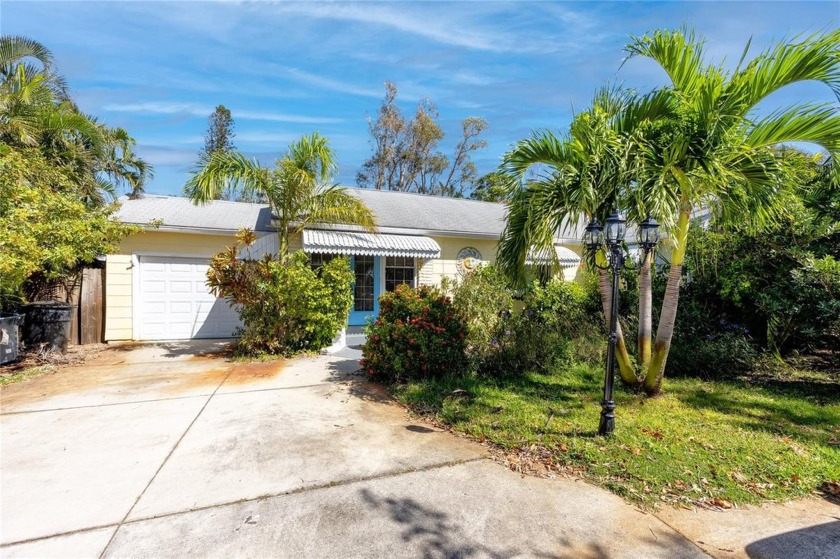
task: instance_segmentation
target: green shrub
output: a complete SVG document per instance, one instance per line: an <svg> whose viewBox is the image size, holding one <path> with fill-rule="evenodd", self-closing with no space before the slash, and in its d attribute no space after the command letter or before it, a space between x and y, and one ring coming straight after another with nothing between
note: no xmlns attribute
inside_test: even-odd
<svg viewBox="0 0 840 559"><path fill-rule="evenodd" d="M817 258L805 257L799 267L790 270L786 283L780 281L768 286L758 296L762 309L770 318L768 333L774 333L780 345L790 338L801 343L834 348L840 347L840 261L831 256Z"/></svg>
<svg viewBox="0 0 840 559"><path fill-rule="evenodd" d="M380 311L377 320L366 328L367 339L362 348L363 354L362 367L371 376L381 381L391 383L413 379L434 378L460 373L464 370L467 329L465 320L454 308L450 299L435 288L426 286L413 289L405 285L399 285L394 292L385 293L379 298Z"/></svg>
<svg viewBox="0 0 840 559"><path fill-rule="evenodd" d="M721 380L734 377L750 371L757 361L759 354L755 346L743 330L732 324L730 330L724 329L717 334L699 335L675 335L667 363L669 374L676 376L689 376L702 378L708 380Z"/></svg>
<svg viewBox="0 0 840 559"><path fill-rule="evenodd" d="M261 260L239 259L238 255L241 241L247 248L253 241L253 233L243 232L236 245L213 257L208 275L208 284L215 294L226 298L237 310L243 322L236 345L237 353L248 355L272 354L289 355L304 351L317 351L329 345L346 321L352 302L351 287L353 276L346 258L336 258L322 266L316 271L310 267L307 256L301 251L288 255L282 262L269 255Z"/></svg>
<svg viewBox="0 0 840 559"><path fill-rule="evenodd" d="M584 286L575 282L554 279L542 285L536 281L527 292L524 298L525 308L529 311L529 315L541 323L552 327L565 336L571 338L578 332L584 323L593 322L593 317L589 314L587 308L589 295Z"/></svg>
<svg viewBox="0 0 840 559"><path fill-rule="evenodd" d="M495 358L499 345L498 339L509 326L502 327L503 320L510 315L514 305L513 292L508 286L506 278L494 266L485 266L464 276L460 281L444 278L443 289L452 293L453 308L465 320L467 328L466 342L468 361L472 370L477 371L493 368L492 362Z"/></svg>
<svg viewBox="0 0 840 559"><path fill-rule="evenodd" d="M547 371L570 359L576 350L572 340L582 335L589 337L593 334L592 324L597 324L601 315L591 313L592 299L590 291L583 285L558 279L550 280L544 284L534 281L527 290L520 304L514 305L512 292L502 275L491 267L486 267L465 277L451 287L454 307L465 318L468 327L467 344L468 363L473 371L485 375L502 375L517 374L528 371ZM513 310L517 305L522 310Z"/></svg>
<svg viewBox="0 0 840 559"><path fill-rule="evenodd" d="M571 338L558 328L556 321L544 322L527 308L519 312L512 313L502 321L498 335L493 341L488 357L483 364L482 373L502 375L519 374L530 371L547 372L568 361L571 354Z"/></svg>
<svg viewBox="0 0 840 559"><path fill-rule="evenodd" d="M43 282L57 281L75 275L80 264L92 262L98 255L112 253L124 237L139 230L134 227L124 225L115 219L116 205L86 205L83 201L82 190L71 168L60 166L45 158L35 149L11 149L0 142L0 243L0 312L13 309L25 300L24 287L28 281L37 278Z"/></svg>
<svg viewBox="0 0 840 559"><path fill-rule="evenodd" d="M683 305L693 305L706 316L695 317L710 323L708 334L716 334L716 324L720 319L745 325L750 329L757 343L768 349L782 352L815 348L836 348L840 342L840 269L840 233L835 224L822 222L796 198L790 198L786 209L788 216L759 234L736 229L723 232L699 229L691 232L686 263L686 290L681 296L677 327L679 331L681 322L694 322L683 315Z"/></svg>

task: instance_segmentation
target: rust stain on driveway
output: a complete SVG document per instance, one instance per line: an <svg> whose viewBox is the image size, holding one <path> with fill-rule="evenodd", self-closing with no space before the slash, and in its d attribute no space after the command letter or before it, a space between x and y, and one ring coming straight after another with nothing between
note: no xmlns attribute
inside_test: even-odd
<svg viewBox="0 0 840 559"><path fill-rule="evenodd" d="M210 394L223 383L238 385L258 384L275 378L283 371L286 361L277 361L242 363L228 361L225 353L202 354L171 359L163 355L156 355L147 360L132 360L131 349L137 352L149 352L148 348L135 348L116 348L107 350L89 362L61 367L57 372L40 376L18 383L0 387L0 413L8 413L22 410L60 408L70 405L71 400L77 405L92 405ZM85 395L80 401L78 395Z"/></svg>

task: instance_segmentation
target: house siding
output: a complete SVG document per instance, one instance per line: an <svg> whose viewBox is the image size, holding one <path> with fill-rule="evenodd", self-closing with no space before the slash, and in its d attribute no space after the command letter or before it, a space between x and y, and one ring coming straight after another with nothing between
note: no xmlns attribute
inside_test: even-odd
<svg viewBox="0 0 840 559"><path fill-rule="evenodd" d="M442 249L440 258L423 261L419 268L419 280L421 284L440 286L444 275L453 278L458 276L457 262L458 252L467 247L475 248L481 255L483 262L493 264L495 260L498 240L452 237L432 237Z"/></svg>
<svg viewBox="0 0 840 559"><path fill-rule="evenodd" d="M130 254L113 254L106 257L105 278L105 330L104 337L106 341L115 340L132 340L133 327L132 318L132 258Z"/></svg>

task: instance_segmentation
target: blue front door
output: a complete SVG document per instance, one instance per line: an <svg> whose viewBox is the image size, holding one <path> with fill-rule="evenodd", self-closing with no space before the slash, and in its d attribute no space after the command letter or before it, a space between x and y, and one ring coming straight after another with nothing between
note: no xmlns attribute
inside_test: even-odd
<svg viewBox="0 0 840 559"><path fill-rule="evenodd" d="M380 274L381 258L376 256L362 255L356 255L351 258L351 265L355 275L355 282L353 287L354 295L353 306L349 315L348 322L349 326L364 326L367 321L378 313L378 298L381 293Z"/></svg>

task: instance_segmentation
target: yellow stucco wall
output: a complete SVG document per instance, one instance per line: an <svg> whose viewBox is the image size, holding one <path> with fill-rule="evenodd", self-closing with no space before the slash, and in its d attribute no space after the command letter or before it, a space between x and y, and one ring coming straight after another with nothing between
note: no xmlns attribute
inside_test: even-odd
<svg viewBox="0 0 840 559"><path fill-rule="evenodd" d="M148 231L133 235L122 242L117 253L108 255L106 259L105 284L105 341L129 340L134 339L133 326L133 303L132 256L138 254L182 255L187 256L211 256L234 242L233 234L223 235L160 231Z"/></svg>

